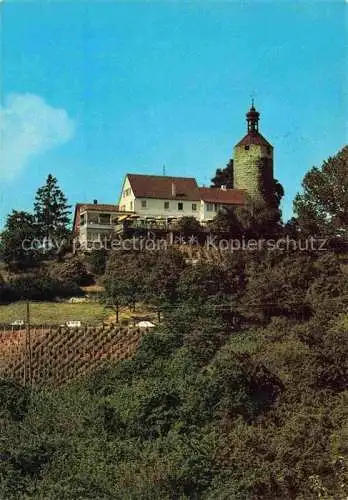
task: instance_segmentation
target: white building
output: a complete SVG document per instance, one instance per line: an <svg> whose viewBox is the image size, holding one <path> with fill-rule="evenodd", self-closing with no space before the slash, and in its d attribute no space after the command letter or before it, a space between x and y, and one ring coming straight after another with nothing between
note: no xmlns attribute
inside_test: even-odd
<svg viewBox="0 0 348 500"><path fill-rule="evenodd" d="M99 204L95 199L93 204L84 204L78 203L75 207L73 226L74 234L82 248L83 249L97 249L98 245L113 237L115 225L117 224L120 218L125 217L124 210L121 214L118 205L104 204Z"/></svg>
<svg viewBox="0 0 348 500"><path fill-rule="evenodd" d="M198 186L194 178L131 174L127 174L123 184L119 201L119 211L134 212L141 218L161 217L166 219L179 218L185 216L192 216L202 223L213 219L222 207L230 207L243 205L245 200L245 190L218 188L203 188Z"/></svg>

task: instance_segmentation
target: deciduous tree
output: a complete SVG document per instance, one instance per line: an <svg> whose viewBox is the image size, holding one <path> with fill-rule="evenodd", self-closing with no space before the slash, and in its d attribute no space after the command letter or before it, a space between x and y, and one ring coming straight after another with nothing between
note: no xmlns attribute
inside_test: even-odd
<svg viewBox="0 0 348 500"><path fill-rule="evenodd" d="M5 229L2 234L1 241L0 252L3 259L11 270L18 269L24 269L29 268L36 264L38 260L39 254L37 246L38 227L35 223L35 218L28 212L14 210L8 217L6 222Z"/></svg>
<svg viewBox="0 0 348 500"><path fill-rule="evenodd" d="M224 185L228 188L233 188L233 159L230 159L225 168L223 169L218 168L216 171L215 175L211 180L211 187L220 187Z"/></svg>
<svg viewBox="0 0 348 500"><path fill-rule="evenodd" d="M345 146L340 152L324 161L321 167L313 167L305 176L302 183L302 193L297 194L294 203L294 211L301 229L305 233L314 236L324 235L330 237L339 237L348 238L348 146Z"/></svg>

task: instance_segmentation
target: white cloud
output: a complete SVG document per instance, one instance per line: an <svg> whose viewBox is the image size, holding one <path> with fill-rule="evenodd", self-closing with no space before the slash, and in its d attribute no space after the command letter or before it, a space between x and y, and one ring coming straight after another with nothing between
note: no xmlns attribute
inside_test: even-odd
<svg viewBox="0 0 348 500"><path fill-rule="evenodd" d="M70 118L65 110L51 107L45 100L38 96L30 94L10 94L5 101L5 106L0 109L0 180L12 180L20 174L29 164L32 158L67 142L74 136L75 128L74 121Z"/></svg>

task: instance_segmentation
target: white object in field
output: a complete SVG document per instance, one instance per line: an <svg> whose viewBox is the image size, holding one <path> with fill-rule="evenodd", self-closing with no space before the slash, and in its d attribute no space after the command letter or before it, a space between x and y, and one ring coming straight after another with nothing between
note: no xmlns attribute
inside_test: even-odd
<svg viewBox="0 0 348 500"><path fill-rule="evenodd" d="M87 298L85 297L74 297L70 298L68 302L71 303L83 303L87 302Z"/></svg>
<svg viewBox="0 0 348 500"><path fill-rule="evenodd" d="M11 325L12 326L24 326L25 323L24 320L16 320L12 322Z"/></svg>
<svg viewBox="0 0 348 500"><path fill-rule="evenodd" d="M152 328L156 326L152 323L153 322L148 321L141 321L135 326L138 326L140 328Z"/></svg>
<svg viewBox="0 0 348 500"><path fill-rule="evenodd" d="M81 327L81 321L76 320L66 321L66 326L69 328L76 328Z"/></svg>

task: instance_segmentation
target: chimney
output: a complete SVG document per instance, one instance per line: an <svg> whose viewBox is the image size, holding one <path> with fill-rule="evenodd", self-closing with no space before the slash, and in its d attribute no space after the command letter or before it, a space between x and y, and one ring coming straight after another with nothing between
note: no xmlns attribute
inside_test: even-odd
<svg viewBox="0 0 348 500"><path fill-rule="evenodd" d="M175 198L176 196L176 186L174 182L172 182L172 197Z"/></svg>
<svg viewBox="0 0 348 500"><path fill-rule="evenodd" d="M96 199L94 199L93 202L94 205L97 205L98 204L98 200Z"/></svg>
<svg viewBox="0 0 348 500"><path fill-rule="evenodd" d="M226 185L221 185L221 190L226 191L227 187Z"/></svg>

